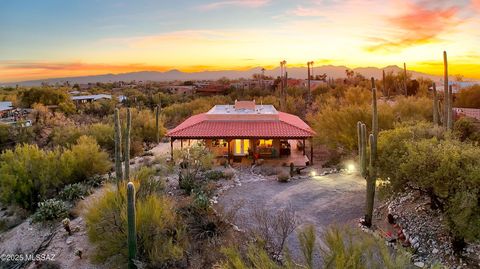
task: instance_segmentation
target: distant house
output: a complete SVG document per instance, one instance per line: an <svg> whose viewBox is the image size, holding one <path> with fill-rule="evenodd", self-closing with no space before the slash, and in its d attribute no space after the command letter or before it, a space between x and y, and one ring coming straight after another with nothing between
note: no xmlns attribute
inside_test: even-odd
<svg viewBox="0 0 480 269"><path fill-rule="evenodd" d="M480 81L449 81L447 85L452 86L452 93L457 93L461 91L462 89L470 87L477 84L480 85ZM444 86L444 84L437 84L436 87L437 91L443 92Z"/></svg>
<svg viewBox="0 0 480 269"><path fill-rule="evenodd" d="M166 86L163 88L171 93L178 94L193 94L195 91L195 86L176 85L168 85L170 86Z"/></svg>
<svg viewBox="0 0 480 269"><path fill-rule="evenodd" d="M225 86L221 85L207 85L209 86L201 87L196 89L196 93L199 95L214 95L223 94L225 93L227 89Z"/></svg>
<svg viewBox="0 0 480 269"><path fill-rule="evenodd" d="M0 117L3 117L7 115L15 109L13 106L12 102L8 101L0 101Z"/></svg>
<svg viewBox="0 0 480 269"><path fill-rule="evenodd" d="M229 160L232 158L237 159L248 157L254 160L258 158L277 158L284 155L290 155L290 147L289 140L301 140L305 146L305 140L312 138L315 133L305 122L295 115L277 111L273 105L256 105L254 101L235 101L235 105L216 105L207 112L192 116L176 127L168 132L167 136L171 138L171 146L173 150L173 140L195 139L204 140L207 147L217 156L223 156ZM307 163L312 163L313 154L311 149L310 159L306 155L304 146L303 153Z"/></svg>
<svg viewBox="0 0 480 269"><path fill-rule="evenodd" d="M75 103L79 104L90 103L95 101L102 100L111 99L111 95L107 94L98 94L94 95L88 95L72 96L71 98Z"/></svg>
<svg viewBox="0 0 480 269"><path fill-rule="evenodd" d="M468 117L476 119L478 121L480 121L480 109L468 108L453 108L453 110L455 118L466 117Z"/></svg>

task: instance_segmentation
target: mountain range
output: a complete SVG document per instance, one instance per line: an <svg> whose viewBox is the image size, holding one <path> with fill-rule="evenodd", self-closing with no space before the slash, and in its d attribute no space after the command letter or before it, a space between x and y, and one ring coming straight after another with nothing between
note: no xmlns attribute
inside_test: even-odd
<svg viewBox="0 0 480 269"><path fill-rule="evenodd" d="M261 73L261 67L258 67L242 71L236 70L210 71L192 72L183 72L176 69L164 72L154 71L146 71L112 74L107 74L73 77L53 78L6 83L0 83L0 85L9 86L19 85L22 86L37 86L44 82L51 84L67 82L73 84L77 83L81 84L86 83L124 81L172 81L177 80L181 81L190 80L215 80L224 77L230 79L251 78L253 74ZM400 67L393 65L382 68L372 67L362 67L351 69L355 72L367 77L373 77L377 79L381 79L383 69L386 73L391 72L397 73L404 70ZM328 77L335 78L346 78L345 71L350 68L343 66L323 65L325 66L318 66L313 68L313 75L322 74L326 73ZM306 67L288 67L287 70L289 78L306 78ZM434 75L413 71L406 70L411 73L413 78L417 78L422 77L431 79L436 82L441 81L442 77ZM279 68L264 71L265 75L275 77L279 76L280 72Z"/></svg>

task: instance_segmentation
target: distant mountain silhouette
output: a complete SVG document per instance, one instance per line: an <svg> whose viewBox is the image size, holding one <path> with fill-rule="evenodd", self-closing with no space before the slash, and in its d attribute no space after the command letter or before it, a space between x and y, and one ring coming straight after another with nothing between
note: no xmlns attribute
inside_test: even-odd
<svg viewBox="0 0 480 269"><path fill-rule="evenodd" d="M224 77L231 79L247 78L251 78L254 73L261 73L261 66L244 71L232 70L215 71L189 72L183 72L176 69L164 72L154 71L146 71L112 74L107 74L88 76L58 78L54 78L7 83L0 83L0 85L12 86L16 85L27 86L36 86L44 82L51 84L62 83L67 81L72 84L79 83L111 82L118 81L170 81L177 80L181 81L190 80L215 80ZM369 67L361 67L352 69L356 72L368 78L373 77L377 79L381 79L383 70L396 73L404 69L397 66L388 66L383 68ZM323 65L325 66L318 66L313 68L313 75L322 74L326 73L328 77L337 78L342 78L346 77L345 70L350 68L343 66ZM293 78L306 78L306 67L287 67L288 77ZM407 70L415 78L424 77L437 81L441 81L441 76L438 76ZM279 68L264 71L265 75L275 77L279 76L280 72Z"/></svg>

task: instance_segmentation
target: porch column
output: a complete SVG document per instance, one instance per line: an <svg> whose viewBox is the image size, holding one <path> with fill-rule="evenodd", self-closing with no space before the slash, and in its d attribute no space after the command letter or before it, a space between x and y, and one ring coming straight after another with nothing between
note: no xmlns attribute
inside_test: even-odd
<svg viewBox="0 0 480 269"><path fill-rule="evenodd" d="M310 164L313 165L313 140L311 137L309 141L310 143Z"/></svg>
<svg viewBox="0 0 480 269"><path fill-rule="evenodd" d="M180 139L181 147L182 150L183 148L183 139Z"/></svg>
<svg viewBox="0 0 480 269"><path fill-rule="evenodd" d="M232 140L231 139L227 139L227 152L228 150L227 155L227 159L229 165L230 163L230 151L231 147L230 144Z"/></svg>
<svg viewBox="0 0 480 269"><path fill-rule="evenodd" d="M303 154L305 157L306 153L306 143L305 145L306 140L304 138L303 140Z"/></svg>
<svg viewBox="0 0 480 269"><path fill-rule="evenodd" d="M172 163L174 160L173 147L173 143L175 139L171 138L170 145L171 151L170 149L171 158Z"/></svg>
<svg viewBox="0 0 480 269"><path fill-rule="evenodd" d="M256 156L255 158L256 152L256 144L257 140L255 139L253 139L251 140L253 144L252 147L252 154L253 164L257 163L256 162Z"/></svg>

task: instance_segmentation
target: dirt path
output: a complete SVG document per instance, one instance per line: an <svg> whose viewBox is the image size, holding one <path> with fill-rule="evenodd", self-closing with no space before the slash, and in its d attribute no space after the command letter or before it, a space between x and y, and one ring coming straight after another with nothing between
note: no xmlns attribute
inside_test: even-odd
<svg viewBox="0 0 480 269"><path fill-rule="evenodd" d="M316 228L318 236L325 227L331 224L353 224L358 218L362 217L364 212L365 186L364 180L355 175L335 174L314 177L306 176L300 179L285 183L276 182L272 177L265 177L241 172L239 180L242 184L225 192L218 200L220 204L228 208L240 202L242 206L237 215L236 224L241 228L247 228L253 226L251 215L254 209L259 206L263 206L270 211L275 211L290 205L295 211L300 225L297 230L308 224L313 224ZM300 257L299 247L296 232L288 238L287 246L294 258Z"/></svg>

